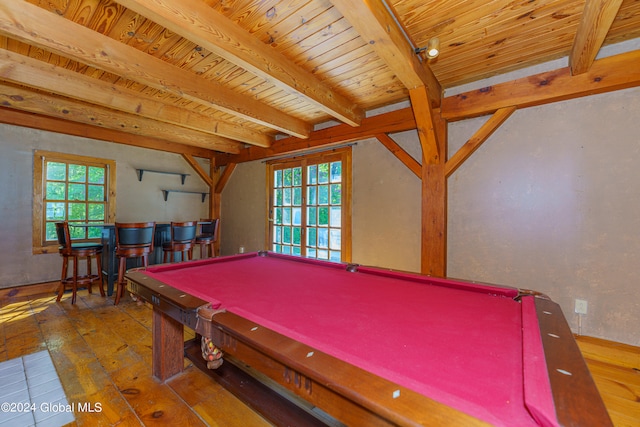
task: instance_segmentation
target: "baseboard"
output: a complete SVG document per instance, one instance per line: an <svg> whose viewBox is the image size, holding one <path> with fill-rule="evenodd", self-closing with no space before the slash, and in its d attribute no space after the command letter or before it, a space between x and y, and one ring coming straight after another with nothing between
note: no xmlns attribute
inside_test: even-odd
<svg viewBox="0 0 640 427"><path fill-rule="evenodd" d="M59 288L61 282L57 281L49 282L28 285L24 285L13 287L0 289L0 301L14 300L16 299L27 298L35 295L50 294L55 294Z"/></svg>
<svg viewBox="0 0 640 427"><path fill-rule="evenodd" d="M576 340L581 351L584 357L590 359L613 364L633 369L640 369L640 347L599 338L584 336L576 336Z"/></svg>

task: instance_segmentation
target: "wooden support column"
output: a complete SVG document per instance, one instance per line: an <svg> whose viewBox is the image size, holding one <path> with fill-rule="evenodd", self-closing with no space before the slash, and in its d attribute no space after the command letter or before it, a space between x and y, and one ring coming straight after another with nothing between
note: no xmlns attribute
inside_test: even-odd
<svg viewBox="0 0 640 427"><path fill-rule="evenodd" d="M212 172L211 172L215 177L210 199L211 199L211 218L221 218L221 194L237 165L236 163L228 163L222 172L220 167L215 167L215 160L213 157L211 164ZM222 239L224 225L221 220L218 231L218 238L215 244L216 253L220 255L220 243Z"/></svg>
<svg viewBox="0 0 640 427"><path fill-rule="evenodd" d="M448 204L446 170L444 160L437 163L423 163L422 170L422 208L421 273L441 277L446 277L447 257L447 208ZM446 159L447 123L437 114L433 116L435 125L434 129L438 139L441 143L439 147L439 159Z"/></svg>
<svg viewBox="0 0 640 427"><path fill-rule="evenodd" d="M219 167L217 167L215 157L212 156L210 164L210 175L212 179L210 186L210 195L209 214L209 218L220 218L221 209L220 205L221 201L220 194L216 194L215 190L220 178L221 173Z"/></svg>
<svg viewBox="0 0 640 427"><path fill-rule="evenodd" d="M217 191L221 176L220 168L216 164L216 158L212 155L210 158L210 166L208 172L200 166L194 157L188 154L183 154L183 157L190 165L198 175L209 187L209 195L208 218L220 218L221 209L220 206L221 199L220 194L222 190ZM221 232L219 228L218 234L218 238L215 244L216 253L219 253L220 237Z"/></svg>
<svg viewBox="0 0 640 427"><path fill-rule="evenodd" d="M409 91L422 150L422 165L421 169L422 191L421 263L421 273L430 275L446 276L446 229L447 191L445 170L446 148L446 124L439 114L431 108L426 87L422 86Z"/></svg>

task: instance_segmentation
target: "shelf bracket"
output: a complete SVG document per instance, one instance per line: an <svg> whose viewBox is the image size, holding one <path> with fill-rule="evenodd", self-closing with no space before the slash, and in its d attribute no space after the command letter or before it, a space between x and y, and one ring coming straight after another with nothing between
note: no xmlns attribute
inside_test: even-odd
<svg viewBox="0 0 640 427"><path fill-rule="evenodd" d="M205 200L208 193L206 192L191 191L179 190L172 190L164 189L162 190L164 201L167 201L169 193L173 192L174 193L200 194L201 196L201 201L203 204Z"/></svg>
<svg viewBox="0 0 640 427"><path fill-rule="evenodd" d="M146 172L161 174L178 175L181 177L181 184L184 185L185 183L186 177L190 175L190 174L183 173L179 172L161 171L146 169L136 169L137 176L139 181L142 181L143 173Z"/></svg>

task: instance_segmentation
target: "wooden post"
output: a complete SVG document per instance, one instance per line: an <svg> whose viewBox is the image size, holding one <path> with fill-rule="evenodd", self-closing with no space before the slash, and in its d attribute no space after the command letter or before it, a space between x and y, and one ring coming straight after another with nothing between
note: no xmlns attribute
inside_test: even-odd
<svg viewBox="0 0 640 427"><path fill-rule="evenodd" d="M431 108L431 104L428 99L428 92L424 86L410 90L410 96L415 117L422 150L422 164L421 169L422 191L421 263L421 273L437 276L446 276L446 259L447 191L445 167L447 140L446 123L436 111Z"/></svg>
<svg viewBox="0 0 640 427"><path fill-rule="evenodd" d="M163 382L178 373L182 372L184 365L184 340L183 325L177 321L154 308L152 318L152 365L153 375Z"/></svg>

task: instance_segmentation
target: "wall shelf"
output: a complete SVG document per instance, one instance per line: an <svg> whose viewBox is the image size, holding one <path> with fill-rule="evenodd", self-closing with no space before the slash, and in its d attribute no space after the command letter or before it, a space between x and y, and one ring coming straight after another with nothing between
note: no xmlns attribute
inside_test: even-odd
<svg viewBox="0 0 640 427"><path fill-rule="evenodd" d="M209 193L205 192L194 191L178 190L174 190L164 189L162 190L161 190L163 194L164 200L167 201L169 193L181 193L196 194L200 194L202 199L201 198L201 202L204 202L207 194Z"/></svg>
<svg viewBox="0 0 640 427"><path fill-rule="evenodd" d="M136 169L137 174L139 182L140 181L142 181L143 173L146 172L160 174L177 175L181 176L181 181L182 185L184 185L186 178L189 174L179 172L163 171L154 170L146 169ZM165 199L166 201L166 196Z"/></svg>

